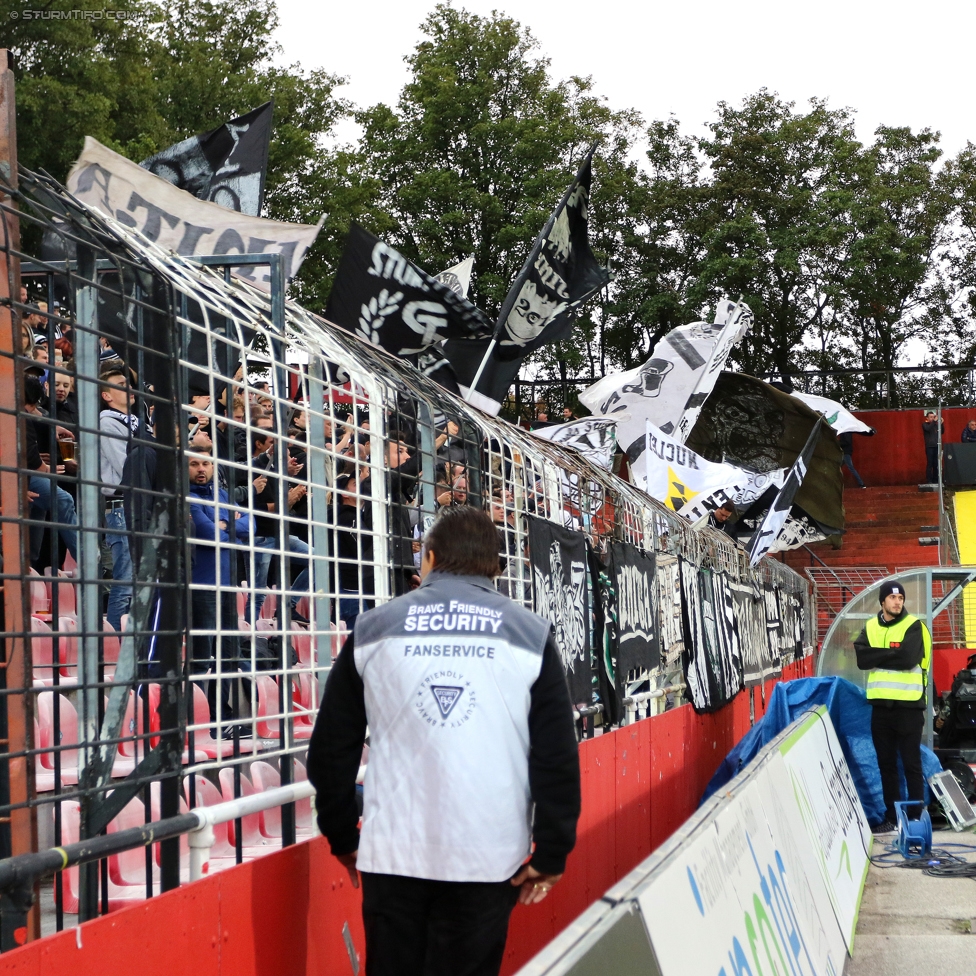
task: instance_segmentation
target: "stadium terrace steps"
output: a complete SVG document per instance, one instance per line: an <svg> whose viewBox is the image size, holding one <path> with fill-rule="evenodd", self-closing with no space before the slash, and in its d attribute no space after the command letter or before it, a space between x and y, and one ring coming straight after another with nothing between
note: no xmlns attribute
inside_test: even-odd
<svg viewBox="0 0 976 976"><path fill-rule="evenodd" d="M825 541L809 547L826 566L847 568L885 566L891 574L906 567L939 565L939 549L937 545L919 543L921 539L934 535L930 527L939 522L938 493L919 491L916 486L886 486L866 489L845 488L846 529L840 549L834 549ZM800 573L809 565L821 565L803 548L785 554L785 563Z"/></svg>

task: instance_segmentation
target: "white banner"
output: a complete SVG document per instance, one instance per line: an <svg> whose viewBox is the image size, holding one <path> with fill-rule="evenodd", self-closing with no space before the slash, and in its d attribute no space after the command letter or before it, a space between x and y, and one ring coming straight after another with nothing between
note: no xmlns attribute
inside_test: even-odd
<svg viewBox="0 0 976 976"><path fill-rule="evenodd" d="M657 343L650 359L639 368L605 377L580 394L580 401L594 414L618 419L618 443L635 462L641 453L645 419L684 444L731 351L752 324L752 314L746 305L723 302L719 307L714 324L699 322L676 328Z"/></svg>
<svg viewBox="0 0 976 976"><path fill-rule="evenodd" d="M662 976L686 976L690 974L809 974L813 976L841 976L853 938L860 896L869 864L871 834L825 708L797 722L788 735L758 759L744 782L732 781L725 800L677 846L637 892L637 900Z"/></svg>
<svg viewBox="0 0 976 976"><path fill-rule="evenodd" d="M871 850L872 835L835 731L824 706L820 706L779 747L786 775L775 784L770 777L770 786L783 797L789 797L807 836L809 847L816 855L812 860L819 871L848 948L852 949L861 893L871 863L866 852Z"/></svg>
<svg viewBox="0 0 976 976"><path fill-rule="evenodd" d="M91 137L86 137L83 151L69 173L67 188L78 199L113 218L126 227L137 230L150 241L181 255L281 253L285 258L286 277L294 277L307 250L315 240L319 227L274 221L242 214L205 200L200 200L109 149ZM270 290L270 268L241 267L238 274L264 290Z"/></svg>
<svg viewBox="0 0 976 976"><path fill-rule="evenodd" d="M669 861L637 898L662 976L733 973L772 974L804 973L813 976L842 976L847 948L831 914L824 926L818 911L817 896L802 868L803 859L794 836L773 837L756 779L737 790L706 828L698 831Z"/></svg>
<svg viewBox="0 0 976 976"><path fill-rule="evenodd" d="M467 298L473 269L474 255L470 255L459 263L441 272L434 278L449 287L462 298Z"/></svg>
<svg viewBox="0 0 976 976"><path fill-rule="evenodd" d="M714 500L720 496L723 501L747 489L751 474L733 465L710 462L648 422L645 432L645 448L638 462L631 465L631 472L634 483L652 497L657 499L673 510L688 517L697 518L700 509L706 514L722 503Z"/></svg>
<svg viewBox="0 0 976 976"><path fill-rule="evenodd" d="M532 432L533 436L573 448L598 466L610 471L615 447L615 433L616 421L608 418L587 417L582 419L538 429Z"/></svg>
<svg viewBox="0 0 976 976"><path fill-rule="evenodd" d="M794 392L792 396L801 401L817 412L823 415L828 425L838 433L848 432L869 434L873 433L873 429L859 420L840 403L824 397L808 394Z"/></svg>

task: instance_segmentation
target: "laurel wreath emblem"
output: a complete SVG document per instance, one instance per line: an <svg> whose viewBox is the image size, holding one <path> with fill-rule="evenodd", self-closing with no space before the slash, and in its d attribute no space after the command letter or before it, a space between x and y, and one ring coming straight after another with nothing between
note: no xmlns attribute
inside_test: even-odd
<svg viewBox="0 0 976 976"><path fill-rule="evenodd" d="M396 312L404 296L402 292L390 293L387 289L383 289L379 294L362 306L357 333L367 341L375 345L379 345L379 331L382 327L387 317Z"/></svg>

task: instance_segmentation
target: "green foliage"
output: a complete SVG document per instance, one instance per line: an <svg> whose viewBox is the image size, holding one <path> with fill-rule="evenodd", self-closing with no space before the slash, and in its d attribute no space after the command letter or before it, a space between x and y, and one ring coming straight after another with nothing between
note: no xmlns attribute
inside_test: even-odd
<svg viewBox="0 0 976 976"><path fill-rule="evenodd" d="M673 327L707 315L721 296L744 297L756 314L756 327L734 356L737 367L753 373L846 367L877 371L877 380L853 379L841 388L847 398L872 397L891 403L914 401L935 391L928 381L886 381L885 372L900 363L911 339L922 339L933 362L973 363L976 344L976 144L942 165L938 133L883 126L866 145L855 137L852 112L814 98L802 109L763 89L734 106L721 101L706 136L688 136L675 118L645 123L634 110L613 108L597 95L591 78L554 79L531 31L501 12L481 17L442 3L423 21L423 38L407 59L411 74L396 102L356 109L341 97L342 79L325 72L282 66L272 38L277 21L274 0L119 0L127 19L37 21L9 17L21 5L0 0L0 10L17 63L20 160L63 180L87 133L135 160L274 97L275 121L266 198L267 216L325 225L294 286L296 297L311 309L324 309L349 223L357 220L434 273L474 253L473 300L493 318L541 229L592 141L601 143L594 161L591 243L615 278L584 310L572 341L541 349L533 358L536 375L558 379L634 366ZM360 129L353 144L336 143L337 124L352 118ZM54 0L45 10L102 9L89 0ZM946 396L964 381L949 377Z"/></svg>

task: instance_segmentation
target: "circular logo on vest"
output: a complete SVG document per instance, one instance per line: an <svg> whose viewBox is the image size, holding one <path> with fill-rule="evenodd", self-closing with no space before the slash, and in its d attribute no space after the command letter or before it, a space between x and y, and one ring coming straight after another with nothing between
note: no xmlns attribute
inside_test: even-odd
<svg viewBox="0 0 976 976"><path fill-rule="evenodd" d="M461 673L451 669L432 672L423 679L416 693L414 704L415 713L430 727L449 728L460 728L468 721L477 706L476 693L470 682Z"/></svg>

